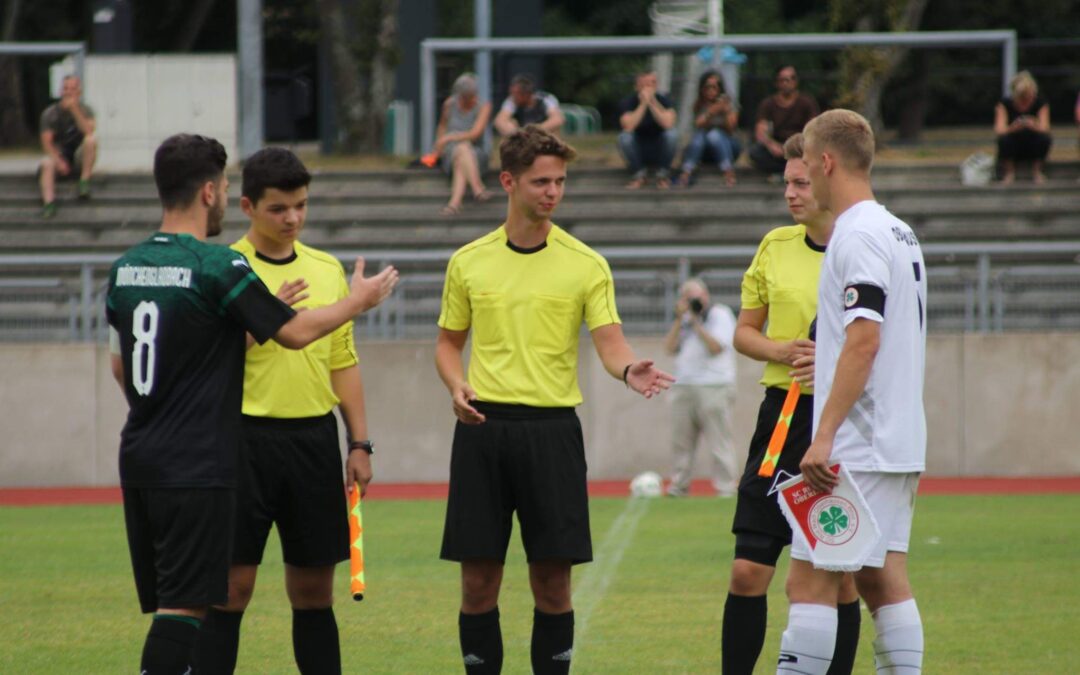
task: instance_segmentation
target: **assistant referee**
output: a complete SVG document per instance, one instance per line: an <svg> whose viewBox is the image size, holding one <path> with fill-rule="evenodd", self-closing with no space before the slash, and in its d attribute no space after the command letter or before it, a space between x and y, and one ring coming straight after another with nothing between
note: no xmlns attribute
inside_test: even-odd
<svg viewBox="0 0 1080 675"><path fill-rule="evenodd" d="M363 492L372 476L361 374L350 320L328 336L299 351L286 350L273 343L251 346L247 353L244 378L243 424L234 544L227 605L210 611L196 650L200 672L232 673L236 664L241 620L253 593L258 569L271 526L277 524L285 566L285 584L293 615L293 649L300 673L341 673L340 647L332 595L335 564L349 557L347 510L342 482L341 449L333 408L338 406L350 435L346 473L349 490L356 481ZM245 256L261 280L297 309L318 307L334 303L347 292L344 270L336 258L298 242L307 214L310 174L294 153L282 148L266 148L249 157L243 169L241 208L251 221L248 232L231 247Z"/></svg>
<svg viewBox="0 0 1080 675"><path fill-rule="evenodd" d="M571 565L592 560L584 450L580 423L573 408L583 402L577 379L578 332L584 320L606 371L649 399L668 387L673 378L646 360L637 360L623 335L615 304L612 276L606 260L549 220L563 196L567 165L576 152L552 134L530 124L502 142L500 183L508 196L508 214L503 226L457 250L449 262L443 296L436 353L437 371L450 392L457 423L452 446L449 495L441 558L461 563L463 589L458 631L466 673L500 673L504 654L497 604L514 512L518 515L535 604L531 651L533 673L568 673L573 649L573 613L571 603ZM468 378L463 370L463 352L470 330L473 335Z"/></svg>
<svg viewBox="0 0 1080 675"><path fill-rule="evenodd" d="M785 142L784 196L791 215L797 224L775 228L764 237L742 281L741 306L734 337L736 351L766 364L761 382L766 388L739 488L732 531L735 535L735 554L723 619L722 638L722 672L726 675L751 675L764 642L767 618L767 593L780 554L791 542L792 532L771 490L776 476L799 474L799 463L811 441L815 344L809 332L817 311L818 283L824 252L833 230L833 213L819 207L811 190L808 171L803 156L803 135L798 133ZM860 626L860 607L851 575L845 575L840 607L840 623L830 675L852 672ZM792 381L797 376L802 388L774 477L767 478L757 475Z"/></svg>

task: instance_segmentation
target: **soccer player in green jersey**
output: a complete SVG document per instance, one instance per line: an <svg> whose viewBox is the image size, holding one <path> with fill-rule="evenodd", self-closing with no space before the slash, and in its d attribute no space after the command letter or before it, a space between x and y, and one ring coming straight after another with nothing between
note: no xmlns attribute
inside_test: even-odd
<svg viewBox="0 0 1080 675"><path fill-rule="evenodd" d="M160 231L121 255L110 271L106 311L111 329L112 367L131 408L121 434L119 465L128 538L137 591L143 613L155 613L142 653L141 672L147 675L191 673L191 649L208 606L226 602L234 505L234 488L241 416L246 332L261 343L270 339L297 350L327 334L389 296L398 278L393 267L366 279L360 258L347 297L334 304L298 314L270 293L240 253L204 242L206 238L220 233L227 199L226 152L217 140L183 133L165 140L154 155L154 175L164 212Z"/></svg>

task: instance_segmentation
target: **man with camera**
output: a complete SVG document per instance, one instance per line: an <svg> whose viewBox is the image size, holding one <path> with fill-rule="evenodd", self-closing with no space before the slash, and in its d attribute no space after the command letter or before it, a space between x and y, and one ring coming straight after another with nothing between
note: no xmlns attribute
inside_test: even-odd
<svg viewBox="0 0 1080 675"><path fill-rule="evenodd" d="M736 369L733 343L735 319L732 309L722 304L711 304L708 289L701 279L691 279L682 284L673 323L665 338L665 349L675 356L676 384L672 386L672 442L675 468L666 494L675 497L688 495L697 441L702 437L713 457L712 484L719 496L734 496L738 474L731 435L731 413L734 401Z"/></svg>

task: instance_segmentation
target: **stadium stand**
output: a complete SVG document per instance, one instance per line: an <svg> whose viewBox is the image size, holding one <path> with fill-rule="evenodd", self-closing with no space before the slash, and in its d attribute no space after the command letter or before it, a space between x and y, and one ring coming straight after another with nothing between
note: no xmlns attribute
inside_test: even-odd
<svg viewBox="0 0 1080 675"><path fill-rule="evenodd" d="M9 265L2 261L16 255L25 260L51 253L113 256L152 233L161 214L149 175L111 175L95 178L94 199L87 204L66 200L54 219L42 220L33 176L0 176L0 340L59 340L101 335L100 325L82 327L80 265ZM750 172L740 176L738 188L722 188L718 176L706 175L690 190L625 192L621 170L575 166L567 196L555 222L594 247L630 247L648 251L661 247L732 246L754 247L767 230L790 221L777 186ZM877 197L915 229L924 244L1067 242L1080 242L1080 194L1075 190L1080 163L1052 163L1046 186L962 187L955 163L885 163L874 168ZM441 217L437 210L445 198L445 176L415 171L331 172L318 174L312 186L312 209L304 241L323 249L359 251L377 261L381 251L448 251L490 230L504 215L502 200L470 205L460 217ZM1008 250L994 254L987 312L990 329L1073 329L1080 327L1079 278L1074 250L1012 256ZM433 334L445 260L437 255L392 261L406 273L396 299L361 327L383 337L427 337ZM641 257L613 262L627 332L650 333L662 330L679 278L678 261ZM974 298L979 289L975 258L947 254L928 258L931 286L929 313L931 330L971 330L979 323ZM739 281L747 260L692 261L692 271L710 279L722 301L737 306ZM232 242L246 227L236 206L236 181L222 242ZM92 266L94 315L99 312L99 299L108 265L100 261Z"/></svg>

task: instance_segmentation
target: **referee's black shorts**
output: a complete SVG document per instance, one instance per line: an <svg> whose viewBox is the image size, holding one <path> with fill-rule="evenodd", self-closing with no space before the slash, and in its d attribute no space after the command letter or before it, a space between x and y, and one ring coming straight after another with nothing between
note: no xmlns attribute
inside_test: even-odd
<svg viewBox="0 0 1080 675"><path fill-rule="evenodd" d="M791 530L780 508L775 494L768 494L781 470L792 476L800 473L799 464L811 441L811 430L813 411L813 396L808 394L800 395L776 471L772 477L765 478L757 475L770 439L778 421L787 391L773 386L767 389L758 414L757 425L750 443L748 458L740 482L732 531L736 534L736 557L741 557L738 536L742 534L765 535L773 539L774 551L791 543ZM775 559L771 562L755 560L767 564L775 564ZM756 541L762 541L761 537L755 537Z"/></svg>
<svg viewBox="0 0 1080 675"><path fill-rule="evenodd" d="M271 526L276 523L285 563L301 567L317 567L335 564L349 558L349 536L341 451L336 420L331 412L321 417L285 419L244 416L237 477L237 510L233 557L233 564L260 565Z"/></svg>
<svg viewBox="0 0 1080 675"><path fill-rule="evenodd" d="M151 613L160 608L198 608L225 603L227 598L234 506L234 491L227 488L126 488L122 489L126 530L137 592L142 612Z"/></svg>
<svg viewBox="0 0 1080 675"><path fill-rule="evenodd" d="M592 560L586 477L587 470L580 422L572 408L546 408L477 402L473 405L487 417L481 425L456 424L452 448L449 492L441 558L454 561L482 559L504 561L512 529L512 516L516 510L528 562L563 560L576 564Z"/></svg>

